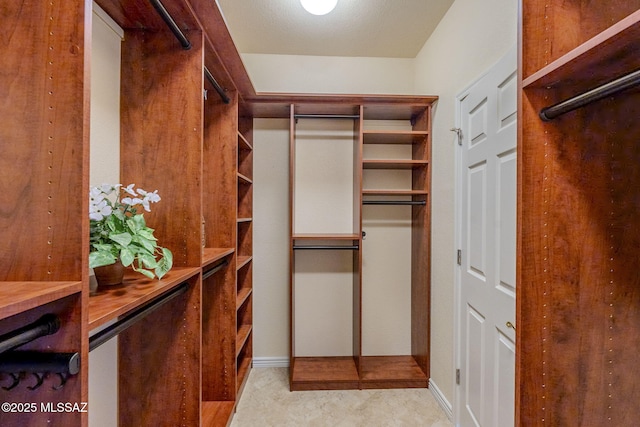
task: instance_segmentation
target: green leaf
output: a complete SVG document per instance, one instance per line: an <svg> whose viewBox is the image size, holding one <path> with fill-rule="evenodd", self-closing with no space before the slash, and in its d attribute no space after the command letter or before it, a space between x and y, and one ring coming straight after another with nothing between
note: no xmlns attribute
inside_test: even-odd
<svg viewBox="0 0 640 427"><path fill-rule="evenodd" d="M133 241L143 247L148 253L153 254L155 250L156 245L155 242L150 241L140 236L134 236L132 239Z"/></svg>
<svg viewBox="0 0 640 427"><path fill-rule="evenodd" d="M139 254L138 257L139 261L147 268L153 269L156 268L157 264L156 260L154 256L149 254Z"/></svg>
<svg viewBox="0 0 640 427"><path fill-rule="evenodd" d="M138 232L146 227L146 223L142 214L140 215L136 215L132 217L129 217L126 222L127 226L133 233L133 234L137 234Z"/></svg>
<svg viewBox="0 0 640 427"><path fill-rule="evenodd" d="M132 264L135 258L135 255L133 251L129 248L123 248L120 252L120 257L122 264L126 267L127 267Z"/></svg>
<svg viewBox="0 0 640 427"><path fill-rule="evenodd" d="M160 280L172 267L173 263L173 256L170 250L166 248L162 248L163 257L157 262L157 266L155 272Z"/></svg>
<svg viewBox="0 0 640 427"><path fill-rule="evenodd" d="M127 247L131 242L132 238L130 234L125 232L123 233L118 233L120 234L112 233L108 236L111 240L125 247Z"/></svg>
<svg viewBox="0 0 640 427"><path fill-rule="evenodd" d="M157 241L153 234L154 230L150 228L146 227L138 231L137 235L145 239L152 241Z"/></svg>
<svg viewBox="0 0 640 427"><path fill-rule="evenodd" d="M154 277L154 273L148 270L147 270L140 268L135 268L134 266L134 270L144 275L150 279L153 279Z"/></svg>
<svg viewBox="0 0 640 427"><path fill-rule="evenodd" d="M116 262L116 257L108 251L93 251L95 252L90 252L89 257L89 267L92 268L113 264Z"/></svg>

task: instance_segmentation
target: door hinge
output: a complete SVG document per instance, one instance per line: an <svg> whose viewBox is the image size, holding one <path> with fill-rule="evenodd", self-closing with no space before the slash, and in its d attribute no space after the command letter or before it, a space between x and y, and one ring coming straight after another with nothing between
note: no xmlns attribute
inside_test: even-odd
<svg viewBox="0 0 640 427"><path fill-rule="evenodd" d="M458 249L457 252L457 265L462 265L462 250Z"/></svg>
<svg viewBox="0 0 640 427"><path fill-rule="evenodd" d="M456 385L460 385L460 375L461 377L460 369L456 369Z"/></svg>

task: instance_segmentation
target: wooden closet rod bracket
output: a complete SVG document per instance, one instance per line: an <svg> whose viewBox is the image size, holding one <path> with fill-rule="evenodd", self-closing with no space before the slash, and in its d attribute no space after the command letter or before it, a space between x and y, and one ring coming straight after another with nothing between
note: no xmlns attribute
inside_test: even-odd
<svg viewBox="0 0 640 427"><path fill-rule="evenodd" d="M103 344L149 314L178 296L186 292L189 286L185 281L179 286L156 298L145 305L118 319L119 320L93 335L89 339L89 352Z"/></svg>
<svg viewBox="0 0 640 427"><path fill-rule="evenodd" d="M191 44L190 42L163 5L159 0L149 0L150 2L161 17L178 40L183 48L183 49L187 50L191 49Z"/></svg>
<svg viewBox="0 0 640 427"><path fill-rule="evenodd" d="M564 114L582 107L586 105L616 94L636 86L640 85L640 69L604 84L588 91L548 107L544 108L540 111L539 116L543 121L550 121Z"/></svg>

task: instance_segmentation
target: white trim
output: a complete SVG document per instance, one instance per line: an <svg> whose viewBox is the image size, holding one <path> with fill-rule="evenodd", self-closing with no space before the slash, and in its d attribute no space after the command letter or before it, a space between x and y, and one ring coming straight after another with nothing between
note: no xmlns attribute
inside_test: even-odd
<svg viewBox="0 0 640 427"><path fill-rule="evenodd" d="M255 368L285 368L289 367L289 357L254 357L252 366Z"/></svg>
<svg viewBox="0 0 640 427"><path fill-rule="evenodd" d="M429 388L432 394L451 422L453 422L453 411L451 403L448 401L436 384L431 378L429 381Z"/></svg>
<svg viewBox="0 0 640 427"><path fill-rule="evenodd" d="M116 34L122 39L124 39L124 30L104 11L94 0L93 2L92 9L94 14L103 21L104 21L107 26Z"/></svg>

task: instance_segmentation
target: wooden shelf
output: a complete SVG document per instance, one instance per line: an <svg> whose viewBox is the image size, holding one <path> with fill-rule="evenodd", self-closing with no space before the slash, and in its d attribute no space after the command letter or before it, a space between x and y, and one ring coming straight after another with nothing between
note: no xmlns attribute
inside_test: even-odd
<svg viewBox="0 0 640 427"><path fill-rule="evenodd" d="M248 185L252 184L252 180L244 175L240 173L238 173L237 176L238 176L238 180L240 184Z"/></svg>
<svg viewBox="0 0 640 427"><path fill-rule="evenodd" d="M312 233L306 234L295 234L292 236L293 240L359 240L360 237L359 234L336 233L332 234Z"/></svg>
<svg viewBox="0 0 640 427"><path fill-rule="evenodd" d="M200 272L201 268L187 268L173 267L162 280L149 279L142 275L133 271L126 271L123 285L107 287L99 287L97 293L89 298L89 330L93 329L129 312L191 278Z"/></svg>
<svg viewBox="0 0 640 427"><path fill-rule="evenodd" d="M248 378L248 374L252 364L252 359L250 356L246 356L239 359L237 363L238 364L237 383L238 393L239 395L246 384Z"/></svg>
<svg viewBox="0 0 640 427"><path fill-rule="evenodd" d="M238 132L238 147L242 150L252 150L253 148L252 146L244 136L242 133Z"/></svg>
<svg viewBox="0 0 640 427"><path fill-rule="evenodd" d="M226 427L234 412L235 408L235 401L203 401L201 404L201 414L202 426L211 427Z"/></svg>
<svg viewBox="0 0 640 427"><path fill-rule="evenodd" d="M368 189L362 191L362 195L377 195L400 196L424 195L429 193L425 190L396 190L374 189Z"/></svg>
<svg viewBox="0 0 640 427"><path fill-rule="evenodd" d="M416 387L423 388L428 386L428 379L413 357L411 356L366 356L361 358L360 364L361 378L361 388L409 388Z"/></svg>
<svg viewBox="0 0 640 427"><path fill-rule="evenodd" d="M246 343L252 331L252 325L242 325L238 331L236 341L236 357L239 355Z"/></svg>
<svg viewBox="0 0 640 427"><path fill-rule="evenodd" d="M247 300L252 293L252 288L241 288L238 292L236 299L236 310L240 309L242 306Z"/></svg>
<svg viewBox="0 0 640 427"><path fill-rule="evenodd" d="M332 390L359 389L359 377L353 357L296 357L293 362L293 370L291 374L291 391L304 390Z"/></svg>
<svg viewBox="0 0 640 427"><path fill-rule="evenodd" d="M610 80L640 68L640 57L637 53L638 41L640 37L640 9L602 32L523 80L523 88L550 88L560 85L565 87L568 85L577 89L583 90Z"/></svg>
<svg viewBox="0 0 640 427"><path fill-rule="evenodd" d="M250 217L246 217L248 218L237 218L237 222L240 223L245 223L252 222L252 218Z"/></svg>
<svg viewBox="0 0 640 427"><path fill-rule="evenodd" d="M427 166L429 162L425 160L363 160L363 169L389 169L393 170L398 169L414 169L423 168Z"/></svg>
<svg viewBox="0 0 640 427"><path fill-rule="evenodd" d="M237 270L239 270L243 268L245 266L251 261L252 261L252 256L238 256L237 259L237 267L236 265Z"/></svg>
<svg viewBox="0 0 640 427"><path fill-rule="evenodd" d="M204 248L203 250L202 265L203 269L229 255L233 254L236 248Z"/></svg>
<svg viewBox="0 0 640 427"><path fill-rule="evenodd" d="M82 291L82 282L39 282L27 281L25 282L0 282L0 320L31 309L57 300Z"/></svg>
<svg viewBox="0 0 640 427"><path fill-rule="evenodd" d="M363 144L417 144L426 142L430 132L424 131L379 131L363 130Z"/></svg>

